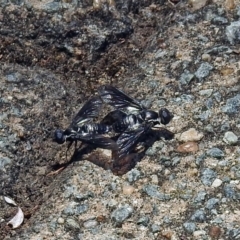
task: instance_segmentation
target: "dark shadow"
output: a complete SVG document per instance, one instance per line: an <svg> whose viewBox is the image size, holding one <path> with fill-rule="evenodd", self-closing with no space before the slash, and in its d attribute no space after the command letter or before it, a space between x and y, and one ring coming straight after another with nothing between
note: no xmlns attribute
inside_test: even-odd
<svg viewBox="0 0 240 240"><path fill-rule="evenodd" d="M112 170L113 174L121 176L129 171L134 168L138 161L139 163L145 155L145 152L153 145L155 141L159 141L163 138L166 140L172 140L175 134L163 128L156 129L158 130L151 129L139 140L133 152L132 152L120 159L118 157L117 151L112 151L112 157L105 156L102 152L93 151L97 149L97 147L90 145L85 145L79 149L76 149L70 160L66 163L53 165L52 168L55 171L62 168L65 168L72 163L78 161L87 160L102 168L106 170ZM83 156L90 153L93 153L86 157L83 160ZM111 138L116 141L117 137ZM138 150L140 146L141 150Z"/></svg>

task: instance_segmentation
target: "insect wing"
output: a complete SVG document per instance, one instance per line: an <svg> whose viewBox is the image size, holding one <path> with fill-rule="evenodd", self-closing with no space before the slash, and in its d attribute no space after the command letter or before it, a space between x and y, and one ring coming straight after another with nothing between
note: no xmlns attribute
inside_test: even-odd
<svg viewBox="0 0 240 240"><path fill-rule="evenodd" d="M118 109L134 109L139 111L145 109L138 101L126 95L126 94L112 86L108 85L107 85L100 87L98 91L103 101L104 102Z"/></svg>
<svg viewBox="0 0 240 240"><path fill-rule="evenodd" d="M149 126L142 126L136 130L122 133L119 138L118 137L117 144L119 149L118 154L120 155L117 157L121 158L123 157L133 150L142 136L149 130Z"/></svg>
<svg viewBox="0 0 240 240"><path fill-rule="evenodd" d="M75 117L74 117L70 126L76 126L76 125L80 126L94 118L97 117L99 112L102 105L102 101L100 97L96 96L97 97L93 97L85 103L83 107L81 108Z"/></svg>
<svg viewBox="0 0 240 240"><path fill-rule="evenodd" d="M94 135L88 134L90 135L83 136L79 134L78 133L75 137L76 140L79 140L85 143L93 145L100 148L113 150L117 150L118 146L117 146L116 142L109 138L101 136L102 135Z"/></svg>

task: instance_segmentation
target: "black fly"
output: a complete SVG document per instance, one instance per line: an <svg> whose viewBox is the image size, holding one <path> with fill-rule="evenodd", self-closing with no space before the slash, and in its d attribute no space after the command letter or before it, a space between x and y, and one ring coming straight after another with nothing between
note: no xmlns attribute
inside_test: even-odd
<svg viewBox="0 0 240 240"><path fill-rule="evenodd" d="M66 130L62 130L58 129L55 132L54 137L55 141L59 144L63 144L63 143L68 141L69 143L68 150L73 142L77 143L77 141L81 141L85 143L93 145L100 148L109 149L116 149L117 146L115 142L109 138L103 136L101 135L109 132L109 126L102 124L97 123L93 123L92 120L98 116L100 109L102 105L102 101L101 98L96 96L87 101L77 114L73 119L70 125Z"/></svg>
<svg viewBox="0 0 240 240"><path fill-rule="evenodd" d="M161 123L165 125L169 123L173 117L172 113L170 113L168 109L164 108L160 109L158 113L154 111L146 109L143 105L136 100L126 95L126 94L112 86L107 85L99 88L99 94L104 103L106 103L112 106L116 109L108 114L102 121L102 123L111 125L112 130L117 133L121 133L117 140L118 152L118 158L120 159L124 157L128 154L134 149L141 138L154 126ZM124 111L128 110L129 114ZM135 114L130 112L135 111Z"/></svg>

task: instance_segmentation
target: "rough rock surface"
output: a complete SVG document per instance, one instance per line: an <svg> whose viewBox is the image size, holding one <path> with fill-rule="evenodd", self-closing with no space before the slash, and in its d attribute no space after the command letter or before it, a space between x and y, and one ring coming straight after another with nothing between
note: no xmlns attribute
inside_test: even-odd
<svg viewBox="0 0 240 240"><path fill-rule="evenodd" d="M0 196L0 225L1 239L110 239L211 239L240 239L240 153L239 140L240 130L239 31L239 20L240 14L239 1L214 0L199 7L192 8L197 1L131 0L98 0L27 1L0 0ZM137 156L138 162L116 172L112 171L110 151L86 147L75 156L71 148L66 155L66 145L58 145L51 139L56 128L66 128L74 115L86 100L103 84L113 84L155 111L164 106L174 113L174 119L165 127L176 134L173 140L159 139L146 148L145 153ZM192 128L204 136L198 139L198 150L193 152L178 152L179 136ZM2 196L11 197L23 210L26 219L20 228L12 230L6 223L15 215L17 208L7 205ZM235 134L234 145L224 141L227 131ZM127 185L134 187L125 194Z"/></svg>

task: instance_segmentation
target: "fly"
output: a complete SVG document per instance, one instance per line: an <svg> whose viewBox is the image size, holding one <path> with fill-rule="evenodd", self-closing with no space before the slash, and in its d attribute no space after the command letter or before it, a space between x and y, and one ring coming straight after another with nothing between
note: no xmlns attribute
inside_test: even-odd
<svg viewBox="0 0 240 240"><path fill-rule="evenodd" d="M132 151L136 146L140 139L146 135L151 128L158 124L162 124L165 125L169 123L173 117L173 115L168 109L164 108L160 109L159 112L152 111L147 109L140 103L136 100L130 97L121 91L114 87L109 85L101 86L98 91L100 96L104 103L114 106L115 110L109 113L101 122L107 125L110 125L113 131L120 134L116 142L118 147L118 155L119 159L124 157ZM130 113L134 109L135 113ZM126 109L129 113L131 114L126 113Z"/></svg>
<svg viewBox="0 0 240 240"><path fill-rule="evenodd" d="M93 119L97 117L99 113L100 109L102 105L102 101L100 97L96 96L87 101L84 105L79 111L73 119L69 127L65 130L57 129L54 134L54 139L58 144L62 144L66 142L69 142L68 150L74 141L76 145L78 140L79 141L96 146L97 147L107 149L116 149L117 146L115 142L109 138L102 136L104 134L109 132L109 126L104 124L96 123L92 123Z"/></svg>

